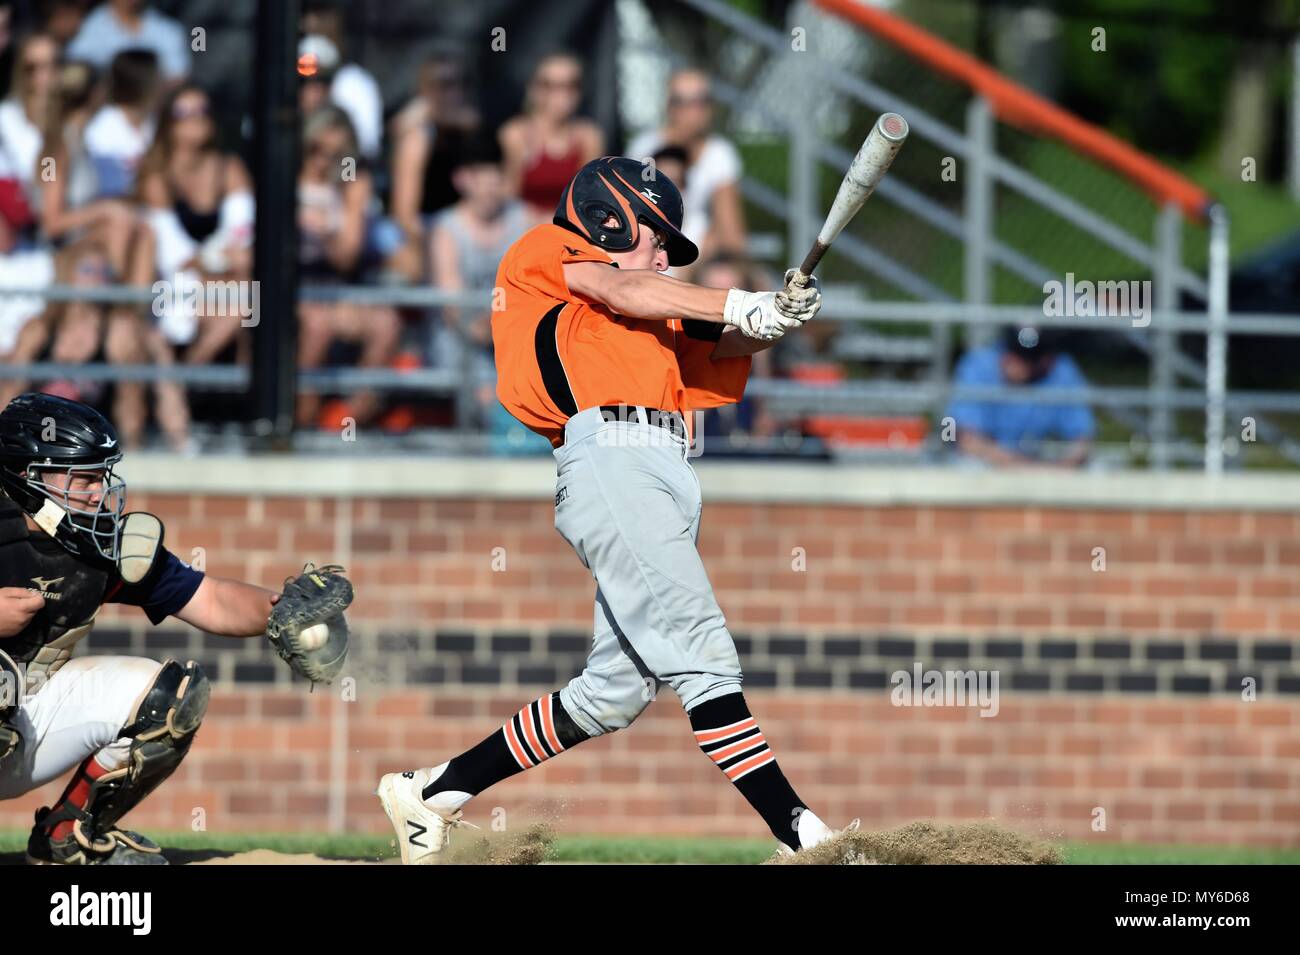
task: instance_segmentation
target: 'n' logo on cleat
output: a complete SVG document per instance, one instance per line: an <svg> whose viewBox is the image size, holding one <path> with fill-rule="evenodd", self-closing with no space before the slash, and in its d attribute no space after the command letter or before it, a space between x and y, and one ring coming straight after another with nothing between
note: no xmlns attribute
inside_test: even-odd
<svg viewBox="0 0 1300 955"><path fill-rule="evenodd" d="M407 825L414 831L408 834L408 844L421 848L429 848L426 844L418 840L428 832L427 828L411 820L407 820Z"/></svg>

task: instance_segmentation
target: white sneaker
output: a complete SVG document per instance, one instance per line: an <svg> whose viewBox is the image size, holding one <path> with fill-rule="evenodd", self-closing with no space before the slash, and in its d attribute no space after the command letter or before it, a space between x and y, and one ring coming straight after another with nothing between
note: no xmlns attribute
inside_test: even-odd
<svg viewBox="0 0 1300 955"><path fill-rule="evenodd" d="M799 816L797 827L801 851L809 849L843 833L857 831L860 826L860 819L854 819L847 826L840 830L834 830L830 828L810 810L805 809ZM796 854L787 845L781 844L779 849L783 855L790 856Z"/></svg>
<svg viewBox="0 0 1300 955"><path fill-rule="evenodd" d="M470 797L469 793L453 792L440 793L434 797L435 805L422 799L422 791L429 781L440 775L445 765L438 767L384 775L375 791L395 831L403 865L428 864L449 845L451 829L463 825L474 825L463 821L461 807Z"/></svg>

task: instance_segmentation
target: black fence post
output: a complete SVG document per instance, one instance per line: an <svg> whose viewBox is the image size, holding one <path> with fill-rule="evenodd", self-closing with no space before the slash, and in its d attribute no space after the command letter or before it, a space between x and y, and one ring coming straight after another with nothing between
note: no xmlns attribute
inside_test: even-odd
<svg viewBox="0 0 1300 955"><path fill-rule="evenodd" d="M259 283L259 312L253 334L252 382L253 431L269 450L288 450L292 438L297 380L296 358L297 344L297 263L296 186L299 164L298 78L296 69L300 0L276 0L258 4L254 88L254 170L257 210L255 227L254 280Z"/></svg>

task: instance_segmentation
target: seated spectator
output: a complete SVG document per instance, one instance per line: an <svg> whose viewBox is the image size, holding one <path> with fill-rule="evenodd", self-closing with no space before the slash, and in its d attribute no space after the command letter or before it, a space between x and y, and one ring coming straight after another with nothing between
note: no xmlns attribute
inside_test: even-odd
<svg viewBox="0 0 1300 955"><path fill-rule="evenodd" d="M54 38L61 50L69 46L78 34L86 17L91 0L42 0L38 5L39 17L42 31Z"/></svg>
<svg viewBox="0 0 1300 955"><path fill-rule="evenodd" d="M1050 389L1079 389L1087 387L1087 381L1072 358L1059 350L1059 338L1051 330L1009 329L1000 344L967 351L956 367L953 383L958 386L1005 386L1024 391L1027 400L1014 402L971 400L956 397L945 412L954 421L958 450L974 459L995 466L1017 466L1045 464L1068 468L1081 466L1087 460L1096 428L1093 415L1087 404L1065 404L1034 400L1032 394ZM1053 441L1067 442L1062 453L1049 455L1044 442Z"/></svg>
<svg viewBox="0 0 1300 955"><path fill-rule="evenodd" d="M303 285L345 284L353 278L360 262L366 226L366 211L374 194L371 176L361 167L354 178L343 179L343 158L356 155L355 136L346 113L334 106L324 106L306 119L298 185L299 279ZM393 308L303 301L299 307L300 331L298 357L299 369L319 368L327 363L333 345L353 346L359 351L358 366L369 368L388 366L396 353L401 331L400 321ZM371 391L358 391L349 398L350 417L365 425L379 410L379 397ZM317 394L305 393L299 396L297 419L303 426L314 424L321 403Z"/></svg>
<svg viewBox="0 0 1300 955"><path fill-rule="evenodd" d="M117 311L106 315L103 306L86 302L53 302L38 318L26 324L19 333L9 363L19 365L43 361L71 365L104 362L135 364L144 362L138 326L130 312ZM101 287L112 282L106 250L93 240L82 240L63 249L57 256L56 281L76 287ZM126 448L140 447L145 422L144 391L141 386L125 387L121 384L114 388L113 417ZM105 388L99 383L67 379L43 383L40 390L94 404L103 401ZM28 381L14 378L0 384L0 402L6 403L16 394L30 390Z"/></svg>
<svg viewBox="0 0 1300 955"><path fill-rule="evenodd" d="M524 201L540 223L550 221L565 188L583 165L605 153L605 137L597 123L576 114L582 98L583 65L573 54L553 53L542 58L535 68L526 90L523 112L505 123L499 131L507 186L512 194Z"/></svg>
<svg viewBox="0 0 1300 955"><path fill-rule="evenodd" d="M85 61L101 70L125 50L149 51L162 75L169 82L178 82L186 77L190 70L190 35L180 23L152 9L142 0L107 0L86 17L67 51L68 58Z"/></svg>
<svg viewBox="0 0 1300 955"><path fill-rule="evenodd" d="M488 293L495 287L497 267L509 246L531 226L531 218L521 202L509 198L502 169L500 151L493 139L482 137L469 143L453 171L453 182L461 199L435 217L431 237L434 286L447 291ZM435 329L432 349L434 366L463 370L475 384L474 426L485 427L489 411L496 403L494 365L491 355L491 306L468 312L452 305L441 308L441 322Z"/></svg>
<svg viewBox="0 0 1300 955"><path fill-rule="evenodd" d="M138 165L152 142L155 130L154 112L160 90L155 56L147 51L129 50L117 55L112 61L109 72L108 104L98 110L85 127L84 146L94 167L98 183L98 197L129 197L134 191Z"/></svg>
<svg viewBox="0 0 1300 955"><path fill-rule="evenodd" d="M330 76L328 90L329 101L347 112L357 136L361 155L371 162L378 160L382 151L383 116L384 108L380 87L372 74L358 63L346 60L347 45L342 13L338 5L327 0L309 0L304 5L302 27L305 37L300 46L300 56L307 39L324 40L328 48L322 47L318 60Z"/></svg>
<svg viewBox="0 0 1300 955"><path fill-rule="evenodd" d="M140 224L138 215L125 199L99 198L99 183L94 164L85 146L85 127L98 109L93 71L85 63L68 63L60 70L57 97L46 118L40 162L48 161L62 174L41 178L35 206L40 216L40 230L45 239L57 248L82 238L91 238L106 248L113 273L120 278L128 273L128 258Z"/></svg>
<svg viewBox="0 0 1300 955"><path fill-rule="evenodd" d="M655 176L664 176L677 186L680 192L687 188L687 177L686 172L689 159L686 151L683 147L675 145L665 145L654 152L651 158L655 164Z"/></svg>
<svg viewBox="0 0 1300 955"><path fill-rule="evenodd" d="M405 238L403 252L390 267L405 273L414 281L422 280L427 271L427 227L432 217L458 200L451 178L452 169L466 142L475 135L481 119L470 101L464 65L457 55L437 54L425 61L420 68L418 94L395 117L391 128L393 142L389 212Z"/></svg>
<svg viewBox="0 0 1300 955"><path fill-rule="evenodd" d="M43 138L43 129L53 100L57 95L58 44L51 37L39 33L30 36L19 44L10 95L0 103L0 162L3 166L5 179L0 189L21 189L21 197L14 195L10 201L21 199L31 210L39 206L38 168ZM35 226L35 214L29 214L27 225Z"/></svg>
<svg viewBox="0 0 1300 955"><path fill-rule="evenodd" d="M13 0L0 0L0 99L6 98L10 93L9 87L14 61L13 30Z"/></svg>
<svg viewBox="0 0 1300 955"><path fill-rule="evenodd" d="M0 213L0 363L11 364L17 361L13 356L19 336L25 326L42 315L46 304L40 297L5 294L6 289L40 289L51 283L54 278L54 260L48 249L37 247L18 251L15 231L9 227L4 215Z"/></svg>
<svg viewBox="0 0 1300 955"><path fill-rule="evenodd" d="M220 150L207 92L192 84L183 84L170 93L161 110L157 137L141 165L139 191L153 229L157 274L167 281L192 285L209 281L238 282L250 280L254 201L250 177L239 156ZM201 322L191 307L185 314L173 314L173 301L166 302L159 326L168 344L183 351L186 364L210 364L232 344L241 328L241 315L205 316Z"/></svg>
<svg viewBox="0 0 1300 955"><path fill-rule="evenodd" d="M719 253L743 254L746 244L746 233L739 186L742 168L739 153L731 142L713 130L714 119L713 100L708 76L700 70L686 69L674 73L669 80L669 93L664 127L639 134L629 143L626 155L641 160L652 157L666 145L680 146L686 153L685 185L682 189L684 209L682 232L700 247L702 260Z"/></svg>

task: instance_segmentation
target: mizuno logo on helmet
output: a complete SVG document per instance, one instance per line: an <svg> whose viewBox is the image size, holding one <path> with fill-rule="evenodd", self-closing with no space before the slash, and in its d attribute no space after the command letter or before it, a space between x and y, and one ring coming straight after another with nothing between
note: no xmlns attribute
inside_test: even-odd
<svg viewBox="0 0 1300 955"><path fill-rule="evenodd" d="M40 590L45 591L58 584L61 584L66 578L64 577L49 579L38 577L29 579L38 586Z"/></svg>
<svg viewBox="0 0 1300 955"><path fill-rule="evenodd" d="M106 448L112 448L116 446L116 442L114 438L110 436L107 436L104 441L101 445L101 447Z"/></svg>
<svg viewBox="0 0 1300 955"><path fill-rule="evenodd" d="M643 190L641 194L650 201L656 203L660 195L653 192L651 189L648 188Z"/></svg>

